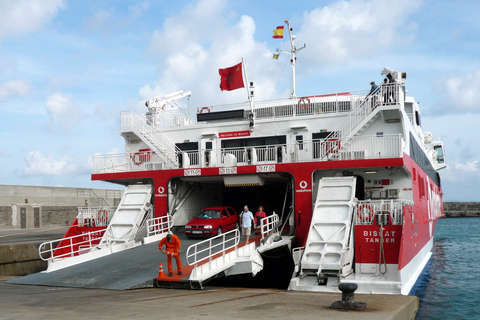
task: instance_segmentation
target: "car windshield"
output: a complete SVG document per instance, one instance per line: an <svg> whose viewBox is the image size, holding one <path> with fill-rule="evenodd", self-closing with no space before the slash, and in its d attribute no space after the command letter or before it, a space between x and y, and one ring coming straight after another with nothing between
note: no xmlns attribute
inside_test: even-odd
<svg viewBox="0 0 480 320"><path fill-rule="evenodd" d="M220 218L220 210L202 210L194 217L197 219L212 219L212 218L216 219Z"/></svg>

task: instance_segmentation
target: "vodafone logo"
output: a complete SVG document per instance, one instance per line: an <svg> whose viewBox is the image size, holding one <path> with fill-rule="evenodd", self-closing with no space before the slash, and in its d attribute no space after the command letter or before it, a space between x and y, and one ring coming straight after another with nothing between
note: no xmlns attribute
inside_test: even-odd
<svg viewBox="0 0 480 320"><path fill-rule="evenodd" d="M309 188L308 187L308 182L304 180L302 180L299 184L300 189L297 189L296 192L310 192L313 191Z"/></svg>
<svg viewBox="0 0 480 320"><path fill-rule="evenodd" d="M159 193L154 196L158 197L165 197L168 195L165 192L165 188L162 186L160 186L157 190L158 192Z"/></svg>

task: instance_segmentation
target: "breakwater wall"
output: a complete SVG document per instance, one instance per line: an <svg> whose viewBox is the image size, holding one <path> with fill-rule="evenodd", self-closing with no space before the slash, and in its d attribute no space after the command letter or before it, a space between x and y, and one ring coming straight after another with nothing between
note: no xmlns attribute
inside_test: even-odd
<svg viewBox="0 0 480 320"><path fill-rule="evenodd" d="M480 217L480 202L444 202L444 213L446 218L465 217Z"/></svg>

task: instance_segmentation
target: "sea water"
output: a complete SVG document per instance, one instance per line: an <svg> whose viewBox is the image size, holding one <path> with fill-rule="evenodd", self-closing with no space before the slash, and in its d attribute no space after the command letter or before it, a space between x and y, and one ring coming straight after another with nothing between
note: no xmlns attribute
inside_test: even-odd
<svg viewBox="0 0 480 320"><path fill-rule="evenodd" d="M441 219L437 222L434 237L433 253L430 266L422 279L416 294L420 299L420 306L416 318L417 320L452 319L480 319L480 218L453 218Z"/></svg>

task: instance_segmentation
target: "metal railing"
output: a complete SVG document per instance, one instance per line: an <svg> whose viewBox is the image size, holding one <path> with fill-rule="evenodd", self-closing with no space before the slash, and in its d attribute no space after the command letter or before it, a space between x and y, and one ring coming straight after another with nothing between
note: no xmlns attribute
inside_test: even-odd
<svg viewBox="0 0 480 320"><path fill-rule="evenodd" d="M272 230L276 228L279 220L279 216L274 213L271 215L261 219L260 221L261 239L264 239Z"/></svg>
<svg viewBox="0 0 480 320"><path fill-rule="evenodd" d="M168 213L166 216L160 217L155 218L147 220L147 235L148 237L153 236L159 234L171 232L170 231L173 225L173 220L172 222L171 217Z"/></svg>
<svg viewBox="0 0 480 320"><path fill-rule="evenodd" d="M190 151L178 167L186 168L221 167L225 166L225 155L230 154L235 156L237 166L283 163L292 163L314 161L372 159L402 157L405 144L403 135L398 134L394 135L372 136L361 136L352 141L348 139L335 139L327 141L321 140L305 140L300 143L296 142L292 144L258 146L235 148L227 148L197 151ZM164 163L153 152L146 162L134 163L128 154L95 156L93 163L94 173L110 173L140 171L159 170L165 169ZM208 151L208 162L205 158Z"/></svg>
<svg viewBox="0 0 480 320"><path fill-rule="evenodd" d="M358 108L352 109L352 111L338 127L330 133L322 143L323 144L322 149L328 145L329 141L344 139L355 132L352 131L365 119L371 114L373 110L379 106L384 106L402 104L404 100L400 101L401 97L403 100L403 95L400 94L401 90L401 86L398 84L382 84L373 94L369 94L361 98L356 100ZM346 141L345 146L351 141Z"/></svg>
<svg viewBox="0 0 480 320"><path fill-rule="evenodd" d="M358 201L354 209L354 221L355 225L371 225L376 218L377 220L377 224L385 224L402 225L403 221L403 210L404 206L412 206L413 204L412 200L397 199L383 199L381 200L370 200Z"/></svg>
<svg viewBox="0 0 480 320"><path fill-rule="evenodd" d="M206 240L199 242L188 247L186 255L187 263L188 265L197 267L200 262L211 261L219 257L224 257L227 252L226 251L233 248L237 248L240 241L240 231L237 229L235 229L230 231Z"/></svg>
<svg viewBox="0 0 480 320"><path fill-rule="evenodd" d="M117 207L107 206L101 206L97 207L78 207L78 214L77 216L78 226L83 227L83 226L90 227L97 227L108 226L109 223L114 214Z"/></svg>
<svg viewBox="0 0 480 320"><path fill-rule="evenodd" d="M290 117L321 114L325 113L348 112L359 106L358 102L365 98L369 91L357 91L351 92L295 98L253 102L253 113L255 119ZM243 117L234 118L229 121L237 121L247 120L252 111L249 103L240 103L238 104L220 105L197 108L189 108L185 109L175 108L163 111L156 115L148 114L145 115L146 123L158 128L176 128L197 125L197 114L208 112L219 112L237 110L243 110Z"/></svg>
<svg viewBox="0 0 480 320"><path fill-rule="evenodd" d="M76 256L89 252L91 248L97 246L107 229L101 229L103 230L94 231L61 239L54 240L42 243L39 247L39 255L42 260L54 262L56 260L64 259L64 258Z"/></svg>

